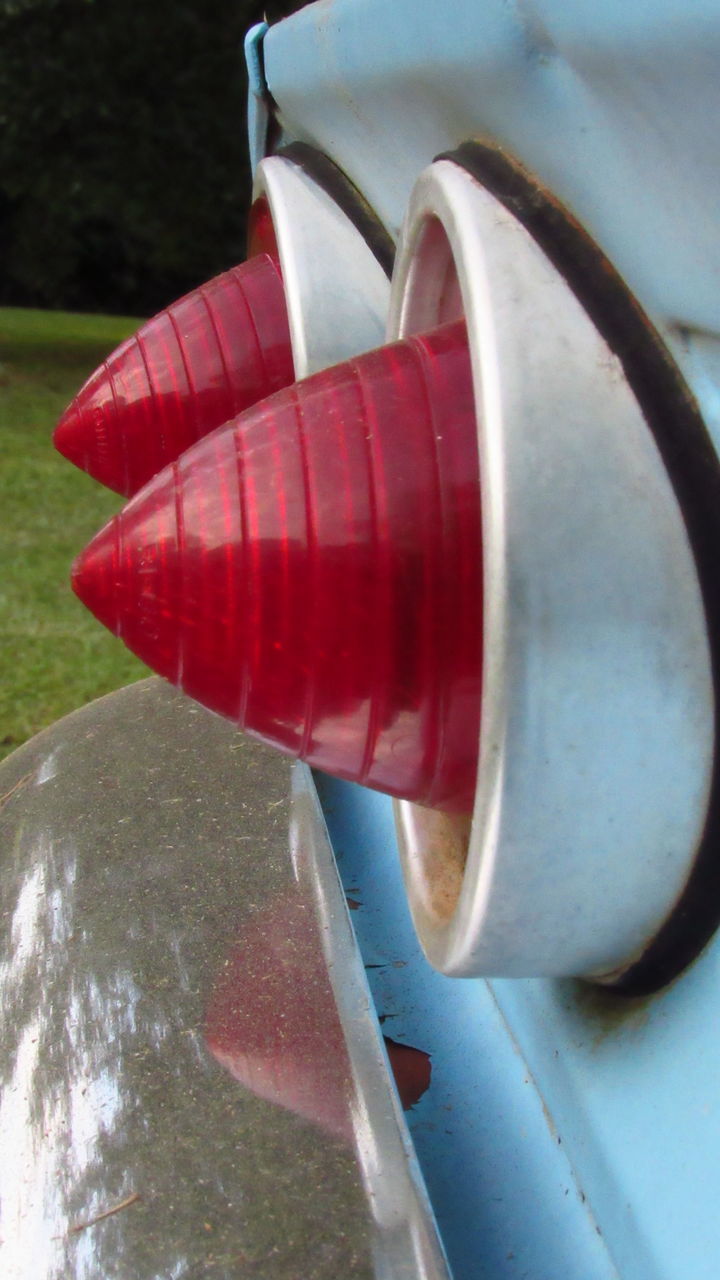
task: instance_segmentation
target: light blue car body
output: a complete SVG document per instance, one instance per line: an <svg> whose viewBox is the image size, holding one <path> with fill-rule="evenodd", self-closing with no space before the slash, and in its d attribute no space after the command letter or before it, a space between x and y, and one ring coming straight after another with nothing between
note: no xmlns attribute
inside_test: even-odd
<svg viewBox="0 0 720 1280"><path fill-rule="evenodd" d="M0 769L3 952L0 956L4 1021L0 1045L1 1157L16 1219L4 1224L0 1263L13 1277L211 1275L436 1277L444 1274L444 1248L454 1280L715 1280L720 1272L720 943L714 938L686 971L654 996L627 999L575 979L449 979L429 968L411 923L397 850L392 804L386 797L318 775L315 780L363 964L344 985L332 955L357 956L342 901L325 925L344 939L341 953L319 947L344 1024L384 1102L374 1126L357 1112L356 1080L345 1080L344 1103L364 1141L356 1166L327 1124L286 1102L286 1114L247 1080L250 1051L210 1034L207 1007L235 953L236 901L249 918L267 906L269 878L283 910L302 880L287 765L232 741L231 729L152 683L85 709L21 749ZM413 183L434 157L474 137L503 146L565 204L613 262L671 350L720 443L720 164L720 3L716 0L451 0L318 0L277 25L255 27L248 38L250 147L254 164L279 141L310 143L346 173L396 240ZM405 1115L414 1150L408 1144L378 1032L430 1056L430 1084ZM383 1131L404 1175L383 1181ZM401 1182L413 1211L395 1219L394 1193ZM276 1097L287 1063L268 1054ZM313 806L311 774L300 768L302 803ZM277 1203L291 1204L295 1218L273 1221ZM428 1251L413 1253L419 1221ZM289 965L301 994L313 985ZM260 960L245 995L266 975ZM329 1230L308 1239L309 1218ZM308 1163L289 1170L296 1148Z"/></svg>
<svg viewBox="0 0 720 1280"><path fill-rule="evenodd" d="M408 1116L410 1127L456 1280L503 1276L550 1280L620 1276L628 1280L714 1280L720 1268L719 1156L720 1150L720 952L716 940L672 986L652 997L624 1001L577 981L449 979L433 972L424 960L410 924L396 852L390 801L345 784L325 781L320 788L346 889L362 904L353 917L380 1017L391 1019L392 1035L432 1054L432 1086ZM434 157L473 137L501 145L531 171L574 213L622 275L668 344L692 388L716 443L720 437L720 240L716 218L720 204L720 6L711 0L593 3L589 0L457 0L445 6L421 0L334 0L308 6L275 27L250 33L251 147L262 156L269 89L286 141L303 140L329 155L359 188L393 238L397 238L413 182Z"/></svg>

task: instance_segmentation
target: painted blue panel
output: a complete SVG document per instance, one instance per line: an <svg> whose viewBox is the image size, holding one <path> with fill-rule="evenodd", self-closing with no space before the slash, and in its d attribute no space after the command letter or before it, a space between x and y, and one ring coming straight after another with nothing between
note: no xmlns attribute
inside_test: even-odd
<svg viewBox="0 0 720 1280"><path fill-rule="evenodd" d="M720 1038L716 1014L720 987L720 942L717 938L692 969L661 994L646 1000L623 1001L578 983L496 981L491 984L510 1031L530 1064L549 1110L572 1152L576 1170L582 1170L584 1186L612 1247L622 1275L631 1278L717 1280L720 1256L720 1218L717 1207L720 1136Z"/></svg>
<svg viewBox="0 0 720 1280"><path fill-rule="evenodd" d="M715 225L720 198L717 121L720 117L720 7L715 0L613 0L600 6L595 0L455 0L450 6L419 0L323 0L269 31L265 44L266 74L289 134L316 143L348 171L395 235L398 231L409 191L418 173L438 152L478 134L498 140L539 175L573 210L600 243L658 323L720 332L720 246Z"/></svg>
<svg viewBox="0 0 720 1280"><path fill-rule="evenodd" d="M625 1280L715 1280L720 1268L717 1154L720 1148L720 1045L716 1018L720 949L715 942L685 976L653 1000L623 1002L579 984L542 981L451 981L431 972L420 954L407 916L389 802L343 784L322 781L322 794L347 893L362 904L352 915L386 1033L432 1054L432 1086L410 1114L411 1128L457 1279L508 1275L557 1280L622 1275ZM287 137L314 142L346 170L397 237L412 184L432 157L473 135L492 139L512 152L571 208L607 253L669 341L705 412L716 442L720 439L720 163L720 2L711 0L459 0L445 6L418 0L324 0L268 32L265 69Z"/></svg>
<svg viewBox="0 0 720 1280"><path fill-rule="evenodd" d="M431 1054L431 1086L408 1115L409 1126L456 1280L526 1276L535 1280L608 1280L618 1274L573 1168L571 1154L549 1116L526 1063L507 1027L491 988L483 981L451 980L433 971L424 959L411 924L394 843L392 807L386 797L319 776L319 788L346 894L359 907L351 912L376 1005L386 1035Z"/></svg>
<svg viewBox="0 0 720 1280"><path fill-rule="evenodd" d="M581 983L538 980L452 980L433 972L422 956L410 922L395 848L392 809L386 798L322 777L319 786L346 893L359 905L352 916L385 1034L432 1054L432 1086L407 1117L456 1280L480 1276L526 1276L530 1280L580 1280L620 1274L625 1280L716 1280L720 1255L717 1154L720 1149L720 1035L715 1015L720 987L720 939L716 941L686 975L654 998L627 1001Z"/></svg>

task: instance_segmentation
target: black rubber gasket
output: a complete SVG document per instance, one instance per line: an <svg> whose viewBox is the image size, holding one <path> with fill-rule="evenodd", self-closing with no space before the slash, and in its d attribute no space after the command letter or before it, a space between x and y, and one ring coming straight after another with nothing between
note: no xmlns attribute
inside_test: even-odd
<svg viewBox="0 0 720 1280"><path fill-rule="evenodd" d="M720 736L720 464L698 406L669 350L613 266L569 211L522 166L496 146L480 141L470 141L437 157L458 164L498 199L525 227L565 279L622 366L656 442L683 514L694 557L706 613L714 688L715 749L706 823L690 876L676 907L642 954L608 989L630 996L648 996L666 985L694 960L720 925L720 769L717 747Z"/></svg>
<svg viewBox="0 0 720 1280"><path fill-rule="evenodd" d="M318 186L330 196L360 234L387 276L391 278L395 255L395 245L389 234L361 193L339 167L322 152L304 142L293 142L279 149L275 154L290 161L308 174Z"/></svg>

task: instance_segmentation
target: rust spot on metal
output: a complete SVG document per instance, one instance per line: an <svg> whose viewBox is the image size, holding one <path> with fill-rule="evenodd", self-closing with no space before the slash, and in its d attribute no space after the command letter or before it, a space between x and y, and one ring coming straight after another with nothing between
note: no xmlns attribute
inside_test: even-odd
<svg viewBox="0 0 720 1280"><path fill-rule="evenodd" d="M567 1002L582 1020L583 1025L588 1033L588 1042L592 1050L600 1049L615 1033L643 1030L648 1023L654 1002L664 991L645 996L629 996L615 988L599 986L586 981L573 979L562 983L567 995Z"/></svg>
<svg viewBox="0 0 720 1280"><path fill-rule="evenodd" d="M417 1048L397 1042L384 1035L385 1044L403 1109L407 1111L417 1103L430 1086L432 1069L430 1055L426 1052Z"/></svg>
<svg viewBox="0 0 720 1280"><path fill-rule="evenodd" d="M445 923L453 916L460 893L465 870L471 825L471 816L449 814L415 805L411 809L411 820L405 821L404 832L408 863L412 870L413 891L426 914L439 923Z"/></svg>

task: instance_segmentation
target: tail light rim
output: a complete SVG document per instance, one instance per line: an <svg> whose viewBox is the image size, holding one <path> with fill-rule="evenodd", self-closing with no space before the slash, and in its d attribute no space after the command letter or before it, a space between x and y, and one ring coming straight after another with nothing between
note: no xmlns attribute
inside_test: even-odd
<svg viewBox="0 0 720 1280"><path fill-rule="evenodd" d="M387 338L393 339L433 326L441 313L449 268L456 272L468 327L478 418L483 536L484 656L480 767L470 839L448 821L444 840L464 869L452 912L428 910L427 818L417 806L397 801L398 835L410 904L422 944L435 967L452 974L607 974L626 967L666 918L686 879L702 832L713 754L713 690L703 605L682 515L649 429L619 365L568 286L520 223L476 181L449 160L439 160L421 175L411 196L393 277ZM597 579L594 611L605 674L613 652L621 674L612 709L587 679L583 691L592 706L579 708L575 759L570 758L571 678L562 679L557 656L542 653L537 600L528 602L522 588L543 596L556 626L577 624L572 600L563 601L557 554L578 514L567 520L567 529L536 526L528 540L526 504L537 513L539 478L522 452L538 423L537 404L545 404L541 462L547 476L560 475L567 493L574 467L578 501L592 511L592 496L568 427L573 407L585 434L585 451L600 459L596 485L619 505L629 548L640 548L647 571L619 584L611 518L595 515L605 548L606 575L597 572L604 556L588 546L573 550L585 600L594 573ZM634 766L623 781L611 759L612 729L632 735L632 677L626 643L613 646L610 619L622 618L631 579L641 600L633 602L642 639L650 646L644 664L671 672L670 693L660 680L648 681L644 709L648 721L665 730L665 741L651 741L648 764L635 748ZM542 706L546 723L534 744L521 684L543 669L543 656L554 672L563 707ZM585 771L617 787L588 814L572 793ZM559 758L541 770L549 794L538 794L538 751L544 737ZM554 372L555 422L548 406L548 371ZM593 742L586 728L594 720L607 741ZM663 810L664 818L642 819L644 807ZM682 653L686 677L671 668L676 654ZM628 501L630 475L638 488L635 503ZM674 617L668 616L668 593L675 595ZM664 621L654 632L649 623L655 613ZM557 507L548 523L563 526Z"/></svg>
<svg viewBox="0 0 720 1280"><path fill-rule="evenodd" d="M390 288L387 276L366 241L337 203L301 167L278 155L261 160L254 177L252 201L266 200L274 225L285 292L296 376L298 380L383 344Z"/></svg>

